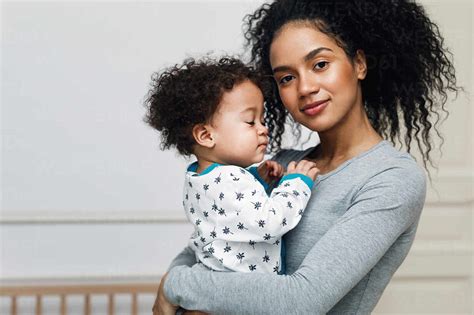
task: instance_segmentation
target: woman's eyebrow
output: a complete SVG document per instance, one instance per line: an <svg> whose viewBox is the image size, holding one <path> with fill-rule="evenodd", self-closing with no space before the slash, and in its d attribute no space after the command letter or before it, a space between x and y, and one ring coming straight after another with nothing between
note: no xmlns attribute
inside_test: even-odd
<svg viewBox="0 0 474 315"><path fill-rule="evenodd" d="M309 61L310 60L320 53L320 52L325 51L329 51L333 52L333 50L329 48L325 47L320 47L311 51L303 58L305 62Z"/></svg>
<svg viewBox="0 0 474 315"><path fill-rule="evenodd" d="M321 47L314 49L304 56L303 59L306 62L310 60L323 51L329 51L333 52L333 50L329 48L325 47ZM290 70L290 67L288 66L282 65L284 66L279 66L272 69L273 73Z"/></svg>

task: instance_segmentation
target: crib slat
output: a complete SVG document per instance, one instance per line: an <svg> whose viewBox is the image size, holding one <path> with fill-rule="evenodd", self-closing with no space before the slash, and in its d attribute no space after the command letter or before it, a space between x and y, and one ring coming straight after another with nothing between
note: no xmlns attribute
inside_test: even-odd
<svg viewBox="0 0 474 315"><path fill-rule="evenodd" d="M135 293L133 294L132 295L132 315L137 315L138 313L138 307L137 294Z"/></svg>
<svg viewBox="0 0 474 315"><path fill-rule="evenodd" d="M62 315L66 315L66 310L67 306L66 297L63 293L60 297L60 314Z"/></svg>
<svg viewBox="0 0 474 315"><path fill-rule="evenodd" d="M38 315L42 315L42 295L36 295L36 299L35 314Z"/></svg>
<svg viewBox="0 0 474 315"><path fill-rule="evenodd" d="M11 309L10 311L11 315L17 315L17 300L16 296L11 296Z"/></svg>
<svg viewBox="0 0 474 315"><path fill-rule="evenodd" d="M91 315L91 310L90 295L88 294L86 294L85 297L84 314L87 315Z"/></svg>
<svg viewBox="0 0 474 315"><path fill-rule="evenodd" d="M109 294L108 309L108 315L114 315L114 294Z"/></svg>

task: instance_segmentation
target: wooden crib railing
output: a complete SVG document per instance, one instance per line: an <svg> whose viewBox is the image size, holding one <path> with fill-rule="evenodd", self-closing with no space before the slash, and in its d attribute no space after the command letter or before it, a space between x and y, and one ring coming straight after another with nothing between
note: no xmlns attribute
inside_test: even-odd
<svg viewBox="0 0 474 315"><path fill-rule="evenodd" d="M72 295L82 295L84 298L84 315L91 315L91 296L96 295L108 295L108 315L114 315L115 309L115 301L114 296L117 294L131 294L131 307L130 314L134 315L138 315L138 294L155 294L159 284L137 283L132 284L109 284L87 285L47 285L25 286L0 286L0 296L10 298L10 315L18 315L18 298L24 296L31 296L35 297L35 315L43 315L42 306L42 301L44 296L60 296L59 310L59 314L63 315L67 315L67 296Z"/></svg>

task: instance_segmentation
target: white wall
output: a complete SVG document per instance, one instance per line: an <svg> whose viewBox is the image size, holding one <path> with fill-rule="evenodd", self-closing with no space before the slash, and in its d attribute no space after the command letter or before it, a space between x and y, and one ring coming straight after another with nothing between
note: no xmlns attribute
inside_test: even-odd
<svg viewBox="0 0 474 315"><path fill-rule="evenodd" d="M142 104L152 72L190 56L198 56L208 52L242 52L241 19L261 1L203 1L184 2L2 2L1 156L0 279L3 283L58 279L103 279L142 280L158 279L174 256L185 245L191 229L184 219L180 203L182 173L187 162L172 152L163 152L158 149L157 135L141 121L144 111ZM387 290L377 310L381 313L468 313L472 311L473 149L472 106L465 94L450 102L451 115L443 127L446 141L425 209L415 244L408 258ZM459 0L454 2L425 1L428 11L440 25L455 56L459 81L470 93L472 89L472 2Z"/></svg>

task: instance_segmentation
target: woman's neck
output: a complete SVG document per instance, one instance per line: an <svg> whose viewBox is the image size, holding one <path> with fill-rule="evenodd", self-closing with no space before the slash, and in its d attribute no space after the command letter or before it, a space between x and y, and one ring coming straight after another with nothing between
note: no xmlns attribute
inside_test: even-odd
<svg viewBox="0 0 474 315"><path fill-rule="evenodd" d="M370 123L364 110L362 108L357 115L351 115L335 127L323 132L319 132L320 144L312 156L317 163L322 172L325 173L337 168L340 164L368 150L384 139L377 133Z"/></svg>

